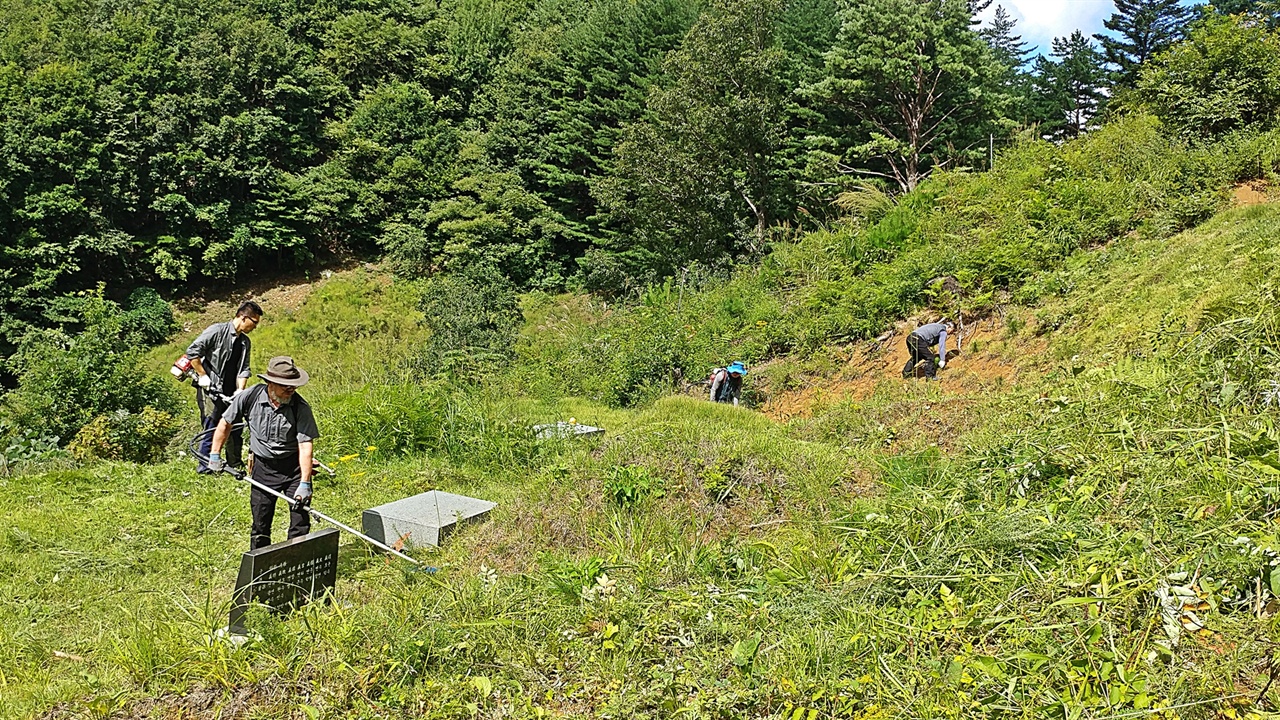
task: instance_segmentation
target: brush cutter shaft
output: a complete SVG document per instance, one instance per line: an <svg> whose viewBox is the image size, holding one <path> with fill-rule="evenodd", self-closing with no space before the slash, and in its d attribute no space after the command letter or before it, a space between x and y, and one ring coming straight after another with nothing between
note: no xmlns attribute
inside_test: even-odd
<svg viewBox="0 0 1280 720"><path fill-rule="evenodd" d="M362 533L339 521L307 505L306 510L313 516L338 527L387 552L395 555L419 567L419 561L377 540ZM283 500L290 505L294 505L296 501L285 494L257 482L242 471L224 467L224 471L260 490ZM213 428L197 434L192 440L189 447L193 455L207 463L208 458L197 450L198 444L206 434L213 433ZM316 463L333 474L333 471L322 464ZM243 423L235 427L243 427Z"/></svg>
<svg viewBox="0 0 1280 720"><path fill-rule="evenodd" d="M307 505L306 510L313 516L334 525L355 535L363 540L412 563L418 565L418 561L387 545L358 531L339 521ZM296 503L295 499L290 498L282 493L257 482L242 472L231 472L232 475L248 483L254 487L285 501L291 505Z"/></svg>

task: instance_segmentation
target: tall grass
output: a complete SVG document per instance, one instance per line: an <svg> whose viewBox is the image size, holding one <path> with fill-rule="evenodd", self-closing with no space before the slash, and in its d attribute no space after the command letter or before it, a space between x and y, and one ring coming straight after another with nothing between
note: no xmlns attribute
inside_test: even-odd
<svg viewBox="0 0 1280 720"><path fill-rule="evenodd" d="M742 268L730 277L703 276L695 269L648 291L635 306L615 306L577 299L536 298L527 310L532 318L521 341L515 382L545 396L572 394L629 407L706 377L710 368L738 358L753 363L797 352L812 353L831 343L876 337L895 321L927 308L939 314L982 316L1016 292L1022 302L1034 302L1046 288L1041 279L1084 251L1127 237L1164 239L1207 219L1224 206L1234 182L1275 176L1279 161L1273 134L1244 134L1209 147L1191 146L1171 135L1152 117L1135 114L1061 147L1029 138L1004 153L992 172L942 172L893 204L868 200L870 211L858 205L844 223L778 245L759 267Z"/></svg>
<svg viewBox="0 0 1280 720"><path fill-rule="evenodd" d="M1267 279L1275 274L1276 209L1233 210L1190 232L1168 238L1160 217L1185 181L1146 170L1141 154L1159 143L1139 125L1130 139L1097 135L1095 149L1156 184L1125 191L1121 171L1067 166L1042 183L1031 160L1008 159L1009 195L982 178L941 177L925 210L901 202L883 216L911 212L876 241L884 258L848 277L818 264L818 247L856 256L837 230L779 250L765 266L729 279L674 282L627 309L582 299L530 298L517 363L477 387L421 382L393 359L413 357L413 323L395 324L396 345L297 327L346 315L345 293L393 308L399 288L344 281L328 286L327 303L278 313L255 340L264 356L303 337L315 380L308 392L321 415L322 452L342 456L339 478L318 480L316 506L352 522L361 509L433 487L498 501L488 522L463 528L440 550L417 550L438 572L417 574L345 538L336 596L286 617L255 615L253 641L238 648L216 639L248 527L247 496L235 483L194 476L187 465L109 465L0 478L0 644L0 715L13 716L257 714L266 717L1061 717L1241 717L1266 712L1280 590L1274 517L1280 488L1280 432L1274 419L1280 373L1280 316ZM963 220L964 192L1005 202L1013 235L1025 220L1038 229L1046 272L980 276L965 291L1014 288L1057 363L1040 381L966 399L944 384L892 386L864 400L819 406L819 417L782 426L759 414L685 397L659 397L674 366L686 375L739 353L750 360L862 332L860 324L913 305L906 288L1006 216ZM1101 239L1072 224L1070 197L1139 198L1156 196L1107 228L1123 235L1101 248L1078 250ZM536 442L526 425L569 415L607 427L606 438L580 442ZM959 438L907 432L943 407L974 415ZM845 313L846 295L874 276L892 278L885 300ZM1077 149L1030 146L1047 172ZM1013 199L1043 192L1045 213ZM969 226L958 241L929 233ZM787 341L789 322L815 333Z"/></svg>

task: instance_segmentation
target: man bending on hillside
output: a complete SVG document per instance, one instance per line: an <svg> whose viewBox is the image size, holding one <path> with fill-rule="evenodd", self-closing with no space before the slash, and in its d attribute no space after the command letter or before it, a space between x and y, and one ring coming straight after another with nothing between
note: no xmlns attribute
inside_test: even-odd
<svg viewBox="0 0 1280 720"><path fill-rule="evenodd" d="M945 367L947 349L946 344L948 333L954 333L955 324L946 317L938 322L927 324L919 327L908 336L906 341L909 354L909 358L902 372L903 379L914 376L915 367L922 359L925 363L924 371L927 379L935 379L937 370ZM936 344L939 350L939 361L935 366L933 349Z"/></svg>
<svg viewBox="0 0 1280 720"><path fill-rule="evenodd" d="M197 405L200 412L203 429L208 430L214 428L227 408L232 397L243 391L250 376L250 342L248 334L257 327L263 314L262 308L255 302L247 301L242 303L232 321L210 325L191 344L185 352L197 374ZM228 459L234 467L241 464L241 432L235 431L228 445ZM211 440L206 438L201 444L201 454L208 455ZM197 472L202 473L213 472L199 459Z"/></svg>
<svg viewBox="0 0 1280 720"><path fill-rule="evenodd" d="M296 391L309 381L308 374L296 366L291 356L277 356L270 360L266 374L258 376L266 381L237 395L220 419L214 435L208 464L211 470L219 472L225 467L220 451L230 435L232 426L245 419L248 423L250 451L253 457L251 476L254 481L295 499L290 511L289 539L310 533L310 514L306 511L312 497L313 443L320 435L311 407ZM254 487L251 492L251 550L269 545L277 497Z"/></svg>

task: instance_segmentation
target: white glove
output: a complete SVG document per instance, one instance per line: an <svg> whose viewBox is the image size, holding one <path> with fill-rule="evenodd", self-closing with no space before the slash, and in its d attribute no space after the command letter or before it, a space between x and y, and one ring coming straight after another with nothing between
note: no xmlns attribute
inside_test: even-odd
<svg viewBox="0 0 1280 720"><path fill-rule="evenodd" d="M945 368L946 366L946 362L945 360L941 360L939 364L939 369Z"/></svg>
<svg viewBox="0 0 1280 720"><path fill-rule="evenodd" d="M210 389L211 383L211 379L208 374L203 374L198 376L198 384L201 389L206 390Z"/></svg>

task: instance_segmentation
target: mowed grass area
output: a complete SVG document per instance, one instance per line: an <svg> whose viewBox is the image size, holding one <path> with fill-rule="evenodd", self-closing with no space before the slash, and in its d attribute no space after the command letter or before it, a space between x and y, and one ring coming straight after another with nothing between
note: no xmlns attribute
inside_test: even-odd
<svg viewBox="0 0 1280 720"><path fill-rule="evenodd" d="M672 396L626 411L573 399L529 395L502 375L483 388L462 389L414 379L412 303L375 277L336 277L295 309L274 314L255 340L255 360L289 349L313 374L326 460L344 456L339 477L318 486L316 506L352 522L363 508L436 487L500 502L490 521L466 528L440 551L419 553L438 573L414 573L344 537L337 597L283 619L255 616L256 639L240 649L216 640L248 528L247 492L229 480L200 479L181 460L154 467L111 464L0 478L5 546L0 598L0 710L14 717L850 717L1238 717L1269 712L1280 573L1274 574L1280 433L1274 423L1280 325L1272 293L1280 210L1270 205L1225 212L1199 229L1163 241L1129 238L1074 258L1065 269L1037 280L1034 305L1006 307L1008 342L1038 333L1056 362L1047 374L974 397L940 383L891 383L860 403L830 402L814 417L781 425L757 413ZM610 429L603 441L537 443L523 430L529 423L570 417ZM346 311L348 295L370 308L398 307L392 331L328 335L325 316L364 321L372 310ZM944 412L973 414L944 440L915 428ZM173 347L154 356L161 371Z"/></svg>

